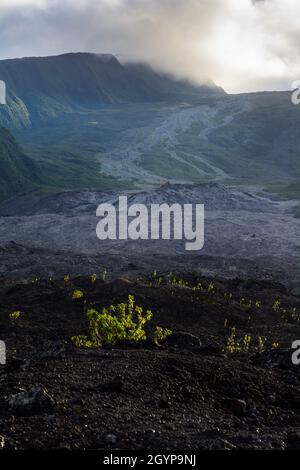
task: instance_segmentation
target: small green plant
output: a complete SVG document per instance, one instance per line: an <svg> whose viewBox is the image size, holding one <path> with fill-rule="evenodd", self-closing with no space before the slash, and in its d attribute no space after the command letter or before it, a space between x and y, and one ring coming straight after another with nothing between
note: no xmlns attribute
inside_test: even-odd
<svg viewBox="0 0 300 470"><path fill-rule="evenodd" d="M300 314L295 307L294 308L288 309L282 309L281 312L281 319L287 322L292 322L299 323L300 321Z"/></svg>
<svg viewBox="0 0 300 470"><path fill-rule="evenodd" d="M80 335L76 336L73 336L71 339L75 346L79 348L88 347L90 348L94 346L93 345L92 341L89 341L85 335Z"/></svg>
<svg viewBox="0 0 300 470"><path fill-rule="evenodd" d="M215 288L215 284L212 282L211 281L208 285L207 291L209 292L213 292Z"/></svg>
<svg viewBox="0 0 300 470"><path fill-rule="evenodd" d="M82 298L84 297L84 293L80 290L74 290L73 295L72 293L72 298L73 300L77 300Z"/></svg>
<svg viewBox="0 0 300 470"><path fill-rule="evenodd" d="M255 349L256 352L261 352L261 353L265 352L266 349L267 337L258 336L258 344Z"/></svg>
<svg viewBox="0 0 300 470"><path fill-rule="evenodd" d="M161 342L165 340L168 336L172 335L172 330L165 328L159 327L161 326L156 326L156 328L154 336L154 340L155 344L160 345Z"/></svg>
<svg viewBox="0 0 300 470"><path fill-rule="evenodd" d="M127 303L123 303L105 308L100 312L94 309L89 309L86 314L88 323L89 337L81 335L70 338L77 347L81 347L98 348L108 344L114 345L119 342L123 341L140 342L147 339L147 335L145 329L146 324L152 319L153 315L150 310L144 311L142 307L136 305L134 297L129 295ZM165 339L171 332L158 327L156 331L155 339L158 341Z"/></svg>
<svg viewBox="0 0 300 470"><path fill-rule="evenodd" d="M272 307L273 310L275 311L279 311L280 309L281 303L279 299L276 299L274 302L273 306Z"/></svg>
<svg viewBox="0 0 300 470"><path fill-rule="evenodd" d="M156 270L155 270L152 275L153 281L153 283L150 283L150 287L152 287L154 282L154 285L159 286L163 283L163 277L159 276Z"/></svg>
<svg viewBox="0 0 300 470"><path fill-rule="evenodd" d="M196 290L202 291L203 289L202 283L200 282L195 286L193 287L193 291L198 291Z"/></svg>
<svg viewBox="0 0 300 470"><path fill-rule="evenodd" d="M264 336L258 336L257 339L252 337L250 334L246 334L238 340L237 335L236 329L234 326L231 330L230 335L228 336L224 350L227 354L248 353L250 349L258 353L262 353L266 351L267 344L268 338ZM270 349L276 349L279 347L279 343L273 342Z"/></svg>
<svg viewBox="0 0 300 470"><path fill-rule="evenodd" d="M65 283L69 283L70 281L70 276L69 275L65 275L64 277L64 281Z"/></svg>
<svg viewBox="0 0 300 470"><path fill-rule="evenodd" d="M251 335L246 335L243 337L242 344L242 351L244 352L248 352L250 348L250 346L252 339Z"/></svg>
<svg viewBox="0 0 300 470"><path fill-rule="evenodd" d="M229 336L227 339L225 350L228 354L233 354L239 352L240 352L240 345L237 339L236 338L236 329L237 328L233 327Z"/></svg>
<svg viewBox="0 0 300 470"><path fill-rule="evenodd" d="M90 279L92 284L96 283L97 279L97 275L98 274L94 273L90 276Z"/></svg>
<svg viewBox="0 0 300 470"><path fill-rule="evenodd" d="M174 276L171 280L171 285L181 287L188 287L188 282L183 279L178 279L175 277Z"/></svg>
<svg viewBox="0 0 300 470"><path fill-rule="evenodd" d="M229 354L241 353L241 352L245 353L249 351L252 340L252 339L251 335L244 335L242 339L238 340L236 336L236 329L237 328L233 327L229 336L226 343L225 352Z"/></svg>
<svg viewBox="0 0 300 470"><path fill-rule="evenodd" d="M12 321L15 322L21 317L22 313L21 311L16 311L9 313L9 316Z"/></svg>

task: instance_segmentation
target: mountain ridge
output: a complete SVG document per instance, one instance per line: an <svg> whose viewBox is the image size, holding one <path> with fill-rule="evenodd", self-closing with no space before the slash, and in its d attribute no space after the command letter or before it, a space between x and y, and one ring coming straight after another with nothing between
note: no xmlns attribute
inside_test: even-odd
<svg viewBox="0 0 300 470"><path fill-rule="evenodd" d="M0 61L0 79L6 82L8 93L8 103L5 110L0 112L0 122L11 128L25 128L78 109L95 109L102 105L108 105L124 103L152 102L169 101L187 99L197 96L204 96L225 93L213 84L198 86L191 83L186 80L180 80L166 74L158 72L144 64L121 64L116 57L110 54L80 53L68 53L57 56L37 57L28 57L16 59L8 59Z"/></svg>

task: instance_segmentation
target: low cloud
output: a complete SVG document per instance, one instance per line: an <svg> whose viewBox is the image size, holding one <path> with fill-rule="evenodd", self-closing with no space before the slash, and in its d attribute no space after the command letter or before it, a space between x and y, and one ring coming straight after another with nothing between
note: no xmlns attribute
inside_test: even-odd
<svg viewBox="0 0 300 470"><path fill-rule="evenodd" d="M300 24L298 18L298 0L66 0L62 2L58 0L0 0L0 54L1 58L40 55L49 55L72 51L108 52L119 55L120 60L134 60L145 61L165 71L200 82L210 78L230 92L235 92L268 89L288 89L292 81L300 78Z"/></svg>

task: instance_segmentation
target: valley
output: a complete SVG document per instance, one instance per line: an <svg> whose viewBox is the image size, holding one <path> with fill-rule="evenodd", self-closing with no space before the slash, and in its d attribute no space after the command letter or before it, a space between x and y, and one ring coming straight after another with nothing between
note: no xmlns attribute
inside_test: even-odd
<svg viewBox="0 0 300 470"><path fill-rule="evenodd" d="M39 178L34 178L34 184L48 191L91 189L132 189L155 188L166 182L177 183L198 183L217 182L239 186L256 185L287 197L300 198L299 183L300 173L298 156L300 115L298 107L292 104L290 92L276 92L229 95L212 83L200 86L161 73L141 64L122 64L112 56L89 54L66 54L58 57L32 58L0 62L0 79L7 81L8 104L0 108L0 123L11 131L24 153L38 166ZM49 70L56 70L55 80L49 80ZM8 197L17 191L13 189L8 191ZM38 70L40 81L35 78ZM77 79L73 78L76 69Z"/></svg>
<svg viewBox="0 0 300 470"><path fill-rule="evenodd" d="M103 189L140 189L157 187L166 182L177 183L195 183L218 182L242 186L253 185L261 186L275 193L294 198L300 197L298 192L299 162L297 150L298 140L297 127L300 123L300 114L295 106L291 104L288 92L264 96L252 95L200 98L196 102L169 105L165 103L140 104L105 107L98 111L71 114L68 118L55 120L51 126L32 128L22 131L15 131L16 137L26 151L40 166L45 186L60 189L80 189L84 188ZM257 128L256 121L261 122Z"/></svg>
<svg viewBox="0 0 300 470"><path fill-rule="evenodd" d="M173 449L299 449L299 370L292 362L291 344L299 337L300 305L300 218L299 109L292 104L288 91L229 95L212 82L199 85L160 73L142 64L121 64L113 55L79 54L0 61L0 78L8 83L8 105L0 108L0 338L7 346L7 364L0 367L0 449ZM127 195L128 204L144 204L149 211L151 204L205 204L205 243L202 251L186 252L184 240L98 240L96 208L103 203L117 204L120 195ZM86 319L113 311L112 325L116 325L116 308L123 312L127 300L141 312L145 309L153 311L142 340L136 342L126 336L102 345L104 328L94 331ZM168 337L155 337L167 329Z"/></svg>

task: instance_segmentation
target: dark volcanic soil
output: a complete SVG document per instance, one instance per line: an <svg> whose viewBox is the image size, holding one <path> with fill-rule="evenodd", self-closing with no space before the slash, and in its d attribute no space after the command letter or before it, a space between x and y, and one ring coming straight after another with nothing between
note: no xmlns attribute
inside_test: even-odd
<svg viewBox="0 0 300 470"><path fill-rule="evenodd" d="M6 341L9 362L0 368L0 445L7 449L149 449L153 450L184 449L271 449L300 448L300 368L291 363L291 343L300 337L300 299L288 294L284 288L273 283L253 281L211 281L191 276L185 277L186 287L178 274L178 282L156 278L90 282L90 278L79 278L69 281L53 281L19 282L2 280L0 286L0 339ZM99 308L126 300L128 294L134 294L137 304L150 308L155 313L153 323L173 329L174 333L162 347L156 347L150 340L139 346L130 345L94 350L77 350L70 340L71 335L86 334L85 310L92 304ZM252 345L247 353L227 354L224 348L232 327L236 328L238 339L251 334ZM75 287L84 292L84 299L71 300ZM8 314L18 310L22 312L21 318L12 321ZM259 336L263 337L264 351L259 350ZM182 331L198 336L202 346L192 337ZM274 343L279 343L279 348L274 349Z"/></svg>

